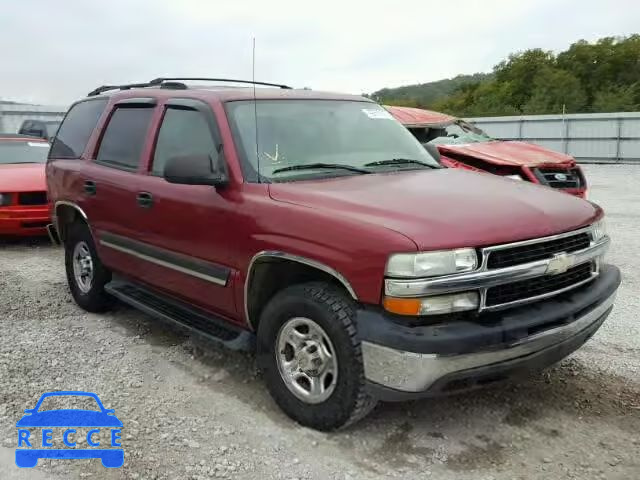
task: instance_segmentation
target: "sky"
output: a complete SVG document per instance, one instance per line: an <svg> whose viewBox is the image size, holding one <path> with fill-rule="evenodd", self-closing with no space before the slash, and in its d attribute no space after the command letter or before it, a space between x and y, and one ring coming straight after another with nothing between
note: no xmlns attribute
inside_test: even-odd
<svg viewBox="0 0 640 480"><path fill-rule="evenodd" d="M65 106L99 85L145 81L160 76L201 76L251 79L252 71L252 39L256 38L256 79L315 89L353 93L370 93L381 88L433 81L458 75L489 71L510 53L536 47L560 52L577 40L640 33L640 0L461 0L437 1L425 0L367 1L351 0L308 2L301 0L58 0L4 0L0 16L0 97L4 99Z"/></svg>

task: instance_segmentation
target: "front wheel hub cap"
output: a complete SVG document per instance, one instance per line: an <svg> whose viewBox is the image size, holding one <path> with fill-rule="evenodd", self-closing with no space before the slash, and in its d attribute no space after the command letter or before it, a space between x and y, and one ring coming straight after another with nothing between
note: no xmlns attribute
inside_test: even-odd
<svg viewBox="0 0 640 480"><path fill-rule="evenodd" d="M338 366L337 359L333 345L329 337L319 324L308 318L297 317L287 320L280 329L276 341L276 359L280 375L288 389L299 399L306 403L313 404L322 403L330 397L336 387L338 375Z"/></svg>

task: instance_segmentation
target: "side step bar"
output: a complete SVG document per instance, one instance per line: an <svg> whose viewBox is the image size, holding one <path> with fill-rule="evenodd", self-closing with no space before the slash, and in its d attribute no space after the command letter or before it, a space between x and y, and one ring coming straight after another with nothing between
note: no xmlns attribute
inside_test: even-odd
<svg viewBox="0 0 640 480"><path fill-rule="evenodd" d="M252 351L255 347L255 337L252 332L242 329L222 319L202 310L135 283L130 282L120 278L116 278L105 286L106 291L120 300L140 310L149 315L176 325L203 336L212 341L234 350Z"/></svg>

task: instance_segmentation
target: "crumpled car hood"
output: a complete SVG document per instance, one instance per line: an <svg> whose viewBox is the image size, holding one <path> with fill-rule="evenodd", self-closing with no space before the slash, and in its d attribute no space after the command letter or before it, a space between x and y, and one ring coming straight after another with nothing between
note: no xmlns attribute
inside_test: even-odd
<svg viewBox="0 0 640 480"><path fill-rule="evenodd" d="M564 166L571 166L575 165L575 160L570 156L549 150L534 144L516 141L493 141L489 142L465 144L455 145L457 144L438 145L439 150L445 155L449 152L456 154L477 158L494 164L514 166L512 165L533 167L551 164L560 164Z"/></svg>

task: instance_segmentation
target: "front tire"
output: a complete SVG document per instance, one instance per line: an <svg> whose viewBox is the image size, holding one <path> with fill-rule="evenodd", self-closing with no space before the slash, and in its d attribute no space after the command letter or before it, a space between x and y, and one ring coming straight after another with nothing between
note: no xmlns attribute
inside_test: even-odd
<svg viewBox="0 0 640 480"><path fill-rule="evenodd" d="M111 272L103 265L98 256L91 233L87 225L83 223L76 222L69 227L65 242L65 265L68 284L73 298L80 307L90 312L99 312L107 310L112 305L112 298L104 291L104 286L111 281Z"/></svg>
<svg viewBox="0 0 640 480"><path fill-rule="evenodd" d="M262 312L257 334L258 361L271 395L282 410L299 424L319 430L329 431L345 427L363 418L375 405L375 400L366 392L361 347L356 334L355 310L353 301L333 285L321 281L288 287L274 296Z"/></svg>

